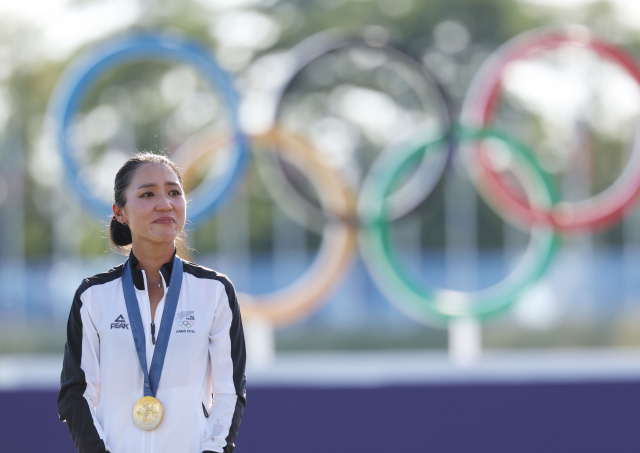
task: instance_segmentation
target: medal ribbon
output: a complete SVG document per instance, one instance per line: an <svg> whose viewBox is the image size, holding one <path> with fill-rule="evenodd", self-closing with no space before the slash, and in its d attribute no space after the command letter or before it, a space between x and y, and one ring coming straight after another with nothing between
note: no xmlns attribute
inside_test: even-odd
<svg viewBox="0 0 640 453"><path fill-rule="evenodd" d="M155 397L158 387L173 323L179 297L183 273L183 261L175 254L172 272L165 300L165 304L151 365L149 372L147 367L145 334L134 286L129 260L126 261L123 267L122 280L124 296L135 345L144 376L144 396L151 396Z"/></svg>

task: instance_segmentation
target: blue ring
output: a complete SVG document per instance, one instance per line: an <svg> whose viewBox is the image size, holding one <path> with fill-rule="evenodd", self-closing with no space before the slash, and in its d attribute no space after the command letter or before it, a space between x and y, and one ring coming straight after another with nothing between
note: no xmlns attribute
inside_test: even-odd
<svg viewBox="0 0 640 453"><path fill-rule="evenodd" d="M67 133L70 123L80 108L84 97L94 82L108 71L118 66L139 61L157 60L190 64L198 69L221 94L230 112L235 148L230 170L210 190L202 191L202 195L189 204L188 217L191 221L197 221L214 212L231 193L239 181L248 161L248 147L246 138L240 127L238 117L238 96L229 77L217 64L207 49L195 42L174 36L156 33L152 34L140 34L112 40L82 55L73 61L65 71L56 85L48 111L55 124L55 134L65 170L75 190L91 212L101 220L112 211L111 207L98 198L79 178L79 169L72 157L73 151L69 143Z"/></svg>

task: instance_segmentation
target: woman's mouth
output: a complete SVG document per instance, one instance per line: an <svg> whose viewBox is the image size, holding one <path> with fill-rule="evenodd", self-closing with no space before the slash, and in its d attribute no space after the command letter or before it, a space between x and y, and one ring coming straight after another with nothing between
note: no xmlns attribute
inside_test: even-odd
<svg viewBox="0 0 640 453"><path fill-rule="evenodd" d="M175 223L175 219L174 219L171 217L162 217L157 219L152 223L164 224Z"/></svg>

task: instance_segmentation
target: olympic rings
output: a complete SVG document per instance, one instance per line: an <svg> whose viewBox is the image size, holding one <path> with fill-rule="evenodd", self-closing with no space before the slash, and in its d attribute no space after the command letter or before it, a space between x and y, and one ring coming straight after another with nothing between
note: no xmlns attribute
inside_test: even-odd
<svg viewBox="0 0 640 453"><path fill-rule="evenodd" d="M324 224L322 243L314 261L306 272L291 284L283 289L270 294L257 296L239 292L238 296L243 318L248 321L255 320L265 321L275 326L287 324L299 319L308 314L318 306L346 273L356 248L356 231L351 223L334 219ZM256 152L266 152L272 142L278 145L274 149L304 171L308 171L311 183L317 188L322 208L337 214L337 218L347 218L352 216L355 209L353 195L339 176L326 165L311 146L302 139L275 129L263 136L254 138L254 145L252 149ZM222 148L227 140L219 135L212 138L188 142L191 148L179 149L175 155L181 159L178 163L186 168L185 179L191 168L195 168L203 157Z"/></svg>
<svg viewBox="0 0 640 453"><path fill-rule="evenodd" d="M182 321L180 320L176 323L178 327L181 327L190 328L194 326L194 321L188 320L184 320Z"/></svg>
<svg viewBox="0 0 640 453"><path fill-rule="evenodd" d="M292 84L295 77L305 68L322 56L332 52L344 49L368 49L383 53L389 60L413 69L421 80L419 82L403 74L403 80L412 87L423 108L433 100L427 98L423 93L425 85L436 100L440 130L449 130L453 125L451 108L444 90L426 67L402 51L390 46L385 42L369 37L362 38L351 36L345 36L332 30L316 34L304 40L289 51L290 58L294 63L276 90L272 105L271 118L272 124L276 124L284 95ZM292 219L303 225L315 229L326 222L326 216L333 217L334 213L319 209L300 194L298 190L292 186L282 169L273 159L262 159L260 173L267 189L278 204ZM393 194L389 194L391 206L389 213L390 219L396 219L408 213L426 198L438 182L452 155L453 143L446 141L441 144L445 151L420 165L412 176ZM425 134L429 131L419 131Z"/></svg>
<svg viewBox="0 0 640 453"><path fill-rule="evenodd" d="M484 65L474 79L463 104L461 129L455 129L445 93L419 62L382 41L317 34L296 46L288 53L294 62L273 96L270 131L252 139L257 157L270 149L306 173L319 196L319 208L291 187L281 167L264 158L257 169L268 177L265 186L278 206L296 222L322 232L323 238L320 249L310 268L290 286L265 296L238 293L243 317L279 325L290 323L310 313L346 272L359 242L359 248L373 281L392 303L409 316L422 322L443 323L454 317L488 317L504 310L522 295L548 268L558 243L557 233L601 227L620 218L640 192L640 140L636 140L630 160L619 178L605 191L583 202L559 204L549 179L527 149L501 132L485 129L494 116L502 73L510 62L563 46L580 46L592 49L603 58L619 65L640 85L640 68L628 54L584 31L574 28L540 34L526 34L505 44ZM425 132L387 147L375 160L362 186L358 200L338 173L324 162L312 145L299 136L284 132L277 122L283 97L300 71L327 53L352 48L364 48L383 52L386 59L405 64L420 75L419 81L408 81L424 88L414 90L419 96L427 87L437 99L439 138L424 141ZM427 287L404 274L389 241L389 225L415 208L429 195L446 168L457 142L466 143L469 170L479 192L489 205L507 219L531 228L531 238L522 260L508 276L496 285L474 292L454 291ZM98 217L109 211L82 182L67 137L67 130L90 87L105 71L126 63L149 59L189 63L203 72L211 83L222 91L232 119L232 133L188 141L174 153L174 159L185 168L185 177L203 165L205 158L233 143L230 170L219 185L199 187L189 217L196 220L218 206L239 180L247 159L247 144L237 122L237 97L226 75L216 65L206 51L194 43L161 35L142 35L108 42L95 53L76 60L64 74L50 103L49 111L56 122L56 133L66 171L83 200ZM491 154L493 142L498 142L516 159L511 169L525 190L529 201L522 201L503 182L494 167ZM399 174L417 167L416 171L397 189Z"/></svg>
<svg viewBox="0 0 640 453"><path fill-rule="evenodd" d="M525 203L507 187L486 160L486 155L480 152L472 153L469 167L473 173L480 168L487 179L487 192L484 197L494 199L496 208L501 212L517 218L526 224L551 223L558 231L567 232L588 228L594 229L608 226L622 217L624 213L640 194L640 134L636 133L632 154L623 172L611 186L592 198L578 202L564 202L543 210L536 209ZM640 85L640 68L632 56L611 44L605 42L584 28L573 28L554 30L543 33L535 32L522 35L508 42L498 49L484 64L473 80L464 102L461 115L463 124L477 128L484 128L493 118L498 98L501 77L508 64L516 60L530 57L544 51L558 48L562 46L587 47L606 59L620 66Z"/></svg>
<svg viewBox="0 0 640 453"><path fill-rule="evenodd" d="M68 141L68 128L81 106L82 100L90 88L106 71L125 64L139 61L154 60L187 63L198 69L214 87L220 90L229 112L235 149L229 169L219 182L215 181L207 186L205 190L198 190L198 196L190 203L188 214L190 220L198 220L217 208L239 181L247 160L246 140L240 129L237 116L238 97L232 83L224 71L220 68L207 50L195 42L165 34L140 34L112 40L75 59L63 74L57 84L48 109L50 118L54 121L58 146L67 175L84 203L100 220L111 211L111 206L100 200L79 176L79 169L73 157L75 151Z"/></svg>
<svg viewBox="0 0 640 453"><path fill-rule="evenodd" d="M469 292L429 288L414 281L405 274L393 254L388 236L386 196L398 175L408 163L421 158L421 154L430 152L444 141L445 136L425 143L406 147L400 150L389 149L382 155L370 173L363 187L359 205L362 227L360 234L360 249L366 265L376 284L389 300L407 315L419 321L445 322L454 317L486 317L502 311L518 299L548 268L558 240L551 225L533 225L531 233L531 240L521 262L505 279L491 287L479 291ZM528 171L520 175L528 192L544 207L551 207L555 201L552 190L546 177L525 147L509 139L503 133L487 130L478 131L462 130L455 134L459 141L497 140L508 146L518 160Z"/></svg>

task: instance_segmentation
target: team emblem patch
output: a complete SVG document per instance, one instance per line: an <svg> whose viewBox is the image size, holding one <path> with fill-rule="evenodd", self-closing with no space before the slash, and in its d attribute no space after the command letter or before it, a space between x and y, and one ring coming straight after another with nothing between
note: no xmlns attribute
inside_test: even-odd
<svg viewBox="0 0 640 453"><path fill-rule="evenodd" d="M178 328L175 333L195 333L194 326L195 328L195 318L194 311L182 311L177 314L176 319L176 325Z"/></svg>

